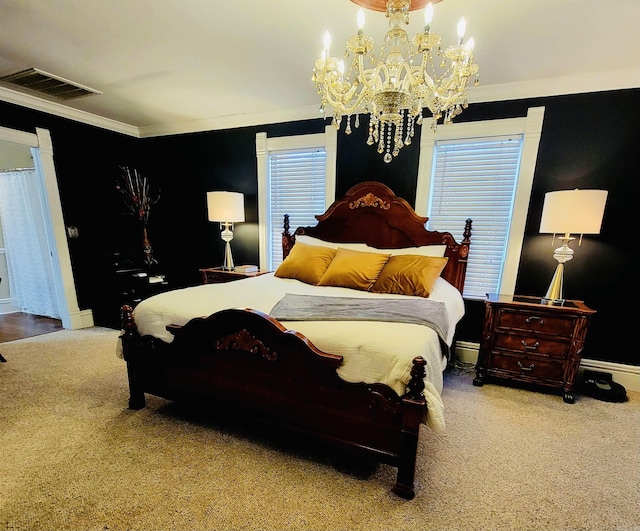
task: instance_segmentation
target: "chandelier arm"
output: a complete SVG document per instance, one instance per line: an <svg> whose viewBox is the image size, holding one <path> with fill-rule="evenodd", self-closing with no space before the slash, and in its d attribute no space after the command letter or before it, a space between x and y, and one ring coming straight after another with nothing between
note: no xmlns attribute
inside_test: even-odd
<svg viewBox="0 0 640 531"><path fill-rule="evenodd" d="M349 100L337 99L331 99L331 93L327 94L327 100L328 102L340 116L345 115L359 114L360 112L359 108L364 107L363 102L366 96L367 96L366 91L361 91L358 95L353 103L349 104ZM364 113L364 108L362 110Z"/></svg>

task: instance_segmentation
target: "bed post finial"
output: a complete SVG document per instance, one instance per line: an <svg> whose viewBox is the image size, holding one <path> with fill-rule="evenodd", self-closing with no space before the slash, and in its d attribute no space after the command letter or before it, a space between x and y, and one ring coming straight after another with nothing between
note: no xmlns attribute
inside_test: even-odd
<svg viewBox="0 0 640 531"><path fill-rule="evenodd" d="M472 219L468 218L465 223L465 228L463 234L463 243L469 244L471 235Z"/></svg>
<svg viewBox="0 0 640 531"><path fill-rule="evenodd" d="M123 331L126 338L131 338L137 331L137 327L132 314L134 309L129 305L126 304L121 307L121 326Z"/></svg>
<svg viewBox="0 0 640 531"><path fill-rule="evenodd" d="M284 224L283 222L284 229L282 233L282 243L283 259L287 257L292 248L295 243L295 235L290 235L290 228L289 215L284 213Z"/></svg>
<svg viewBox="0 0 640 531"><path fill-rule="evenodd" d="M424 378L426 375L426 361L422 356L418 356L413 359L413 365L410 374L411 378L408 384L408 388L405 396L413 400L424 400L423 390L425 389Z"/></svg>

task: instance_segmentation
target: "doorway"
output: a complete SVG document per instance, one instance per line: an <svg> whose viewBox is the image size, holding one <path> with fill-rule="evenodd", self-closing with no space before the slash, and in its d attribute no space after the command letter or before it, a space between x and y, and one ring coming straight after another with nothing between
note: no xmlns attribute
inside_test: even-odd
<svg viewBox="0 0 640 531"><path fill-rule="evenodd" d="M37 127L35 133L29 133L0 127L0 142L7 142L28 148L31 152L40 190L43 200L44 219L46 238L52 260L55 295L63 327L67 329L75 329L93 326L93 318L90 310L79 310L77 296L71 263L56 175L53 160L53 148L49 131Z"/></svg>
<svg viewBox="0 0 640 531"><path fill-rule="evenodd" d="M36 174L31 148L0 140L0 315L20 311L29 314L53 318L60 318L55 289L55 284L51 259L52 255L47 242L40 183L40 176Z"/></svg>

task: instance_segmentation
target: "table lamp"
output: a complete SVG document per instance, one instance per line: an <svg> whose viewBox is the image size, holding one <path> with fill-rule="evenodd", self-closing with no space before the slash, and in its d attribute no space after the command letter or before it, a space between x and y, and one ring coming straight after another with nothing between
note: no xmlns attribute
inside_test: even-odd
<svg viewBox="0 0 640 531"><path fill-rule="evenodd" d="M547 192L545 196L539 233L553 233L555 241L555 234L564 234L558 238L563 242L562 246L554 250L553 257L559 262L546 294L542 301L548 304L564 304L563 287L564 263L572 259L574 252L569 246L569 242L575 239L571 234L580 235L579 245L582 243L582 234L599 234L603 217L606 200L608 192L603 190L570 190Z"/></svg>
<svg viewBox="0 0 640 531"><path fill-rule="evenodd" d="M243 194L238 192L218 191L214 192L207 192L207 197L208 217L209 221L220 222L221 226L221 237L225 244L225 253L223 269L231 271L235 269L231 249L230 242L233 238L233 222L245 222L244 202L244 198Z"/></svg>

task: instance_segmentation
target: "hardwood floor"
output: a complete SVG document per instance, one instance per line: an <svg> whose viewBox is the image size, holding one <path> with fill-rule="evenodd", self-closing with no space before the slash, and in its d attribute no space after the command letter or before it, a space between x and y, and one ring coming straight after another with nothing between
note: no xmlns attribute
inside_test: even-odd
<svg viewBox="0 0 640 531"><path fill-rule="evenodd" d="M15 312L17 313L0 314L0 343L39 335L63 329L61 320L25 313Z"/></svg>

